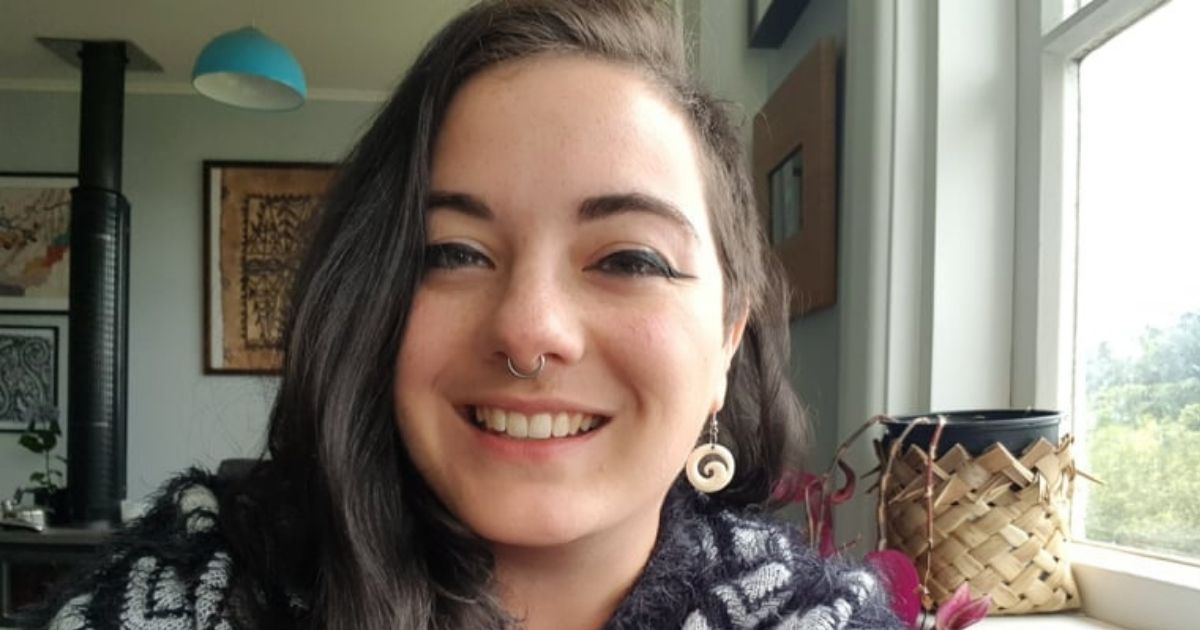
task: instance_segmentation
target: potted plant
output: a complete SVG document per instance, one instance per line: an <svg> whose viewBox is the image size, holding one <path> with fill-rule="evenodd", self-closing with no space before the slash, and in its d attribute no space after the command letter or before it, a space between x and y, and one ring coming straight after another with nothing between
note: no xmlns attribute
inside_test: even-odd
<svg viewBox="0 0 1200 630"><path fill-rule="evenodd" d="M64 470L54 464L66 465L67 459L53 453L62 434L58 410L49 404L33 407L28 413L29 419L27 427L19 436L19 444L34 454L41 455L43 459L43 467L30 474L28 486L17 488L14 498L19 504L26 493L32 497L35 505L45 508L48 514L48 521L53 524L60 524L68 521L68 512Z"/></svg>
<svg viewBox="0 0 1200 630"><path fill-rule="evenodd" d="M882 419L886 433L876 446L881 472L878 487L877 521L881 545L905 552L914 562L922 578L923 595L935 604L950 602L964 584L979 595L991 595L991 613L1000 615L1067 610L1080 607L1079 595L1069 567L1067 518L1076 470L1071 453L1072 437L1057 434L1062 414L1051 411L1002 409L937 413Z"/></svg>
<svg viewBox="0 0 1200 630"><path fill-rule="evenodd" d="M877 549L866 554L864 560L875 568L884 581L893 610L904 625L913 630L962 630L984 619L993 605L989 595L975 596L966 582L957 588L951 597L939 602L935 601L926 585L930 575L921 576L914 560L907 554L880 544ZM838 555L851 545L840 547L834 542L833 529L835 508L849 500L855 493L859 476L846 460L848 449L873 426L893 419L886 416L876 416L864 424L840 445L834 455L832 464L824 474L794 471L784 476L774 490L774 499L797 503L804 507L806 520L802 527L811 546L825 557ZM912 422L917 425L928 423L928 418ZM839 489L837 480L839 471L843 481Z"/></svg>

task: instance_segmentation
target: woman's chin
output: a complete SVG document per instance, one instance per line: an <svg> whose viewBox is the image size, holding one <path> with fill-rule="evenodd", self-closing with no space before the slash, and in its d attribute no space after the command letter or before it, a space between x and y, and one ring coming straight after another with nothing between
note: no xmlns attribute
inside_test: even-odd
<svg viewBox="0 0 1200 630"><path fill-rule="evenodd" d="M552 510L526 510L520 515L501 516L480 518L478 524L472 524L472 528L477 535L495 545L514 547L556 547L569 544L594 533L601 528L599 523L590 523L576 514L562 514L565 509L560 508Z"/></svg>
<svg viewBox="0 0 1200 630"><path fill-rule="evenodd" d="M466 524L480 537L496 545L527 548L556 547L572 543L604 529L610 525L604 511L599 506L582 504L578 501L516 500L499 499L489 505L476 505L465 518Z"/></svg>

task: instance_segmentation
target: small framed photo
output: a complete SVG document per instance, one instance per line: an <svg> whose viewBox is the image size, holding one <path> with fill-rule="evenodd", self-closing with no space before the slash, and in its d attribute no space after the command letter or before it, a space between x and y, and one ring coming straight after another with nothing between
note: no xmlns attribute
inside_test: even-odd
<svg viewBox="0 0 1200 630"><path fill-rule="evenodd" d="M76 175L59 173L0 173L0 311L67 312L69 305L71 190L77 183Z"/></svg>
<svg viewBox="0 0 1200 630"><path fill-rule="evenodd" d="M60 423L65 423L67 408L68 315L56 315L15 313L2 313L0 317L0 432L21 432L25 429L32 413L42 408L52 407L57 410Z"/></svg>
<svg viewBox="0 0 1200 630"><path fill-rule="evenodd" d="M837 298L837 83L838 53L834 40L826 39L816 43L768 100L754 120L752 157L756 200L765 230L789 280L791 291L790 315L795 319L833 306Z"/></svg>
<svg viewBox="0 0 1200 630"><path fill-rule="evenodd" d="M318 211L335 173L334 165L322 163L207 161L203 163L205 227L205 335L205 374L268 374L280 371L282 360L282 337L291 286L307 240L308 227Z"/></svg>

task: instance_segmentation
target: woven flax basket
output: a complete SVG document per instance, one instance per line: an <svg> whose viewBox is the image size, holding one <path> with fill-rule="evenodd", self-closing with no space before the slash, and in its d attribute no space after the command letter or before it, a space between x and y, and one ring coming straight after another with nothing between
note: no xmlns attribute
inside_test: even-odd
<svg viewBox="0 0 1200 630"><path fill-rule="evenodd" d="M950 449L929 468L927 452L912 444L889 465L882 445L876 444L884 472L880 484L879 524L889 548L899 549L913 558L933 601L941 605L965 581L976 596L990 594L993 614L1049 612L1078 608L1080 601L1066 554L1068 506L1076 472L1070 451L1071 439L1068 435L1056 446L1042 438L1028 447L1018 459L999 443L975 457L958 444ZM932 502L932 522L927 516L927 507ZM927 484L931 486L932 494L926 497Z"/></svg>

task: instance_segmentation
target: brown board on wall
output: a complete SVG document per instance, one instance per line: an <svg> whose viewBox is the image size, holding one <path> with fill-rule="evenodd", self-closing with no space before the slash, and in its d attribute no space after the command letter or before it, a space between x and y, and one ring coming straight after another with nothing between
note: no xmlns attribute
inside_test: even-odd
<svg viewBox="0 0 1200 630"><path fill-rule="evenodd" d="M205 373L277 373L282 362L282 337L291 286L305 246L308 226L317 213L335 172L333 165L308 163L204 162L205 217Z"/></svg>
<svg viewBox="0 0 1200 630"><path fill-rule="evenodd" d="M834 39L818 41L771 96L755 119L753 131L753 169L756 200L767 234L791 284L790 316L798 317L835 305L837 297L837 79L838 54Z"/></svg>

